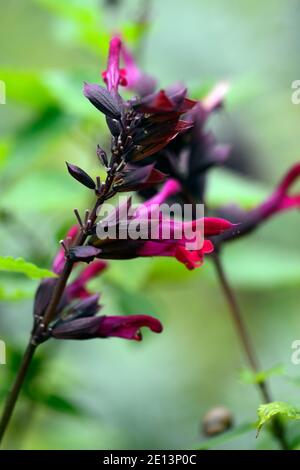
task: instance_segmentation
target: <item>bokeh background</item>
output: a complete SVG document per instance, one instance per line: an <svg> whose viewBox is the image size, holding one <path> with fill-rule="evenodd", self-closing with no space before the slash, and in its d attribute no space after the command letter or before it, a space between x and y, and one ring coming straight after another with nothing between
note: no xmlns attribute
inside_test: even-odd
<svg viewBox="0 0 300 470"><path fill-rule="evenodd" d="M67 175L65 160L83 167L94 175L99 173L95 152L96 143L107 145L107 135L102 117L82 96L82 81L100 81L100 71L104 69L109 34L120 31L135 51L144 70L158 77L162 87L180 79L186 83L195 98L221 79L230 80L231 86L225 109L209 122L219 141L233 144L233 152L227 168L214 170L210 176L208 201L212 206L234 201L248 209L263 200L287 168L300 157L299 123L300 107L291 103L291 82L299 78L299 2L295 0L238 1L230 0L99 1L95 0L11 0L1 3L0 56L0 77L7 85L7 104L0 106L0 255L22 256L42 267L49 267L59 240L73 221L72 208L83 210L89 206L88 192ZM40 449L183 449L200 447L204 443L215 448L238 449L277 448L265 429L257 440L253 429L239 433L232 439L225 435L210 443L202 433L201 420L210 408L222 404L232 412L237 427L254 422L260 399L255 387L242 381L240 372L246 364L212 267L208 261L201 269L189 272L175 260L141 260L113 262L105 275L93 282L94 289L101 291L105 314L147 313L160 317L165 329L162 335L145 334L143 343L135 344L117 339L82 342L52 342L40 348L5 441L5 448ZM291 363L292 341L300 338L300 264L299 213L293 212L274 219L249 237L227 246L223 254L227 273L237 293L263 369L280 366L282 371L270 379L274 399L299 404L300 367ZM0 273L0 338L7 343L7 366L0 365L0 397L3 402L25 346L31 325L32 296L38 283L22 276ZM290 436L300 435L299 424L289 424Z"/></svg>

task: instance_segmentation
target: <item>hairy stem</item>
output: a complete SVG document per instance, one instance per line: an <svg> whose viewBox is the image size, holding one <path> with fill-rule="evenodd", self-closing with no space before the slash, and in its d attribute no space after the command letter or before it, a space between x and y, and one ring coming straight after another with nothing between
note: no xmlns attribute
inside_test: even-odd
<svg viewBox="0 0 300 470"><path fill-rule="evenodd" d="M235 296L226 276L219 254L216 251L212 256L220 284L228 304L230 313L234 324L247 358L252 370L256 373L260 370L259 364L248 332ZM282 449L288 449L289 447L286 439L284 426L276 416L272 423L272 433L279 443ZM262 398L265 403L273 401L266 381L262 381L257 384Z"/></svg>

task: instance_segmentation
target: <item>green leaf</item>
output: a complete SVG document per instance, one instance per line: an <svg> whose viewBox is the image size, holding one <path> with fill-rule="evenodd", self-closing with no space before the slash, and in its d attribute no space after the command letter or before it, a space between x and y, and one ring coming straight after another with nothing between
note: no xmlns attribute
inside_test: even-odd
<svg viewBox="0 0 300 470"><path fill-rule="evenodd" d="M56 394L48 394L43 392L39 394L37 393L30 397L34 403L39 403L44 406L45 406L53 411L61 413L75 416L79 416L83 414L82 410L79 408L71 401L66 397L62 395Z"/></svg>
<svg viewBox="0 0 300 470"><path fill-rule="evenodd" d="M263 425L269 422L273 417L278 415L291 420L300 420L300 409L297 408L285 402L276 401L276 402L269 403L261 405L260 406L257 411L259 419L257 426L257 435L258 435Z"/></svg>
<svg viewBox="0 0 300 470"><path fill-rule="evenodd" d="M0 257L0 271L16 272L24 274L32 279L40 279L50 277L55 277L56 275L52 272L46 269L40 268L32 263L26 261L22 258L18 258L16 259L12 257L8 256L6 257Z"/></svg>
<svg viewBox="0 0 300 470"><path fill-rule="evenodd" d="M203 442L196 450L208 450L244 435L255 429L256 426L255 423L244 423L215 437L210 438Z"/></svg>
<svg viewBox="0 0 300 470"><path fill-rule="evenodd" d="M0 300L3 301L17 301L29 298L31 298L33 294L33 292L25 290L20 289L16 289L12 290L11 289L7 289L1 286L0 289Z"/></svg>
<svg viewBox="0 0 300 470"><path fill-rule="evenodd" d="M277 375L283 375L284 373L284 368L282 365L278 365L271 368L265 371L261 371L256 373L254 372L250 369L245 369L241 370L240 375L240 380L245 383L248 384L258 384L263 382L267 380L269 377Z"/></svg>

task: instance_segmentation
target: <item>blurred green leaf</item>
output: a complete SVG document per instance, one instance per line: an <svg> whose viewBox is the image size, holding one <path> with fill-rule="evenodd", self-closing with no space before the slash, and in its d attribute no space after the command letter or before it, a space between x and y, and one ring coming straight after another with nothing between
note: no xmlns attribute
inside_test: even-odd
<svg viewBox="0 0 300 470"><path fill-rule="evenodd" d="M40 388L37 387L34 392L34 394L32 389L28 397L36 404L39 404L48 408L53 411L74 416L78 416L82 415L82 412L77 405L76 405L68 398L60 394L43 392Z"/></svg>
<svg viewBox="0 0 300 470"><path fill-rule="evenodd" d="M144 36L148 30L149 29L149 25L147 23L143 23L139 22L141 23L128 23L122 26L122 37L123 35L125 41L131 45L136 45Z"/></svg>
<svg viewBox="0 0 300 470"><path fill-rule="evenodd" d="M193 279L193 273L187 269L184 265L176 260L169 257L159 257L151 259L151 268L148 273L147 282L159 283L164 282L164 283L183 282ZM198 274L201 275L201 273Z"/></svg>
<svg viewBox="0 0 300 470"><path fill-rule="evenodd" d="M107 279L111 283L119 286L130 291L136 291L140 289L145 282L151 269L152 260L148 258L138 258L136 259L127 261L121 260L114 260L110 265L109 269L105 271L103 275L103 279Z"/></svg>
<svg viewBox="0 0 300 470"><path fill-rule="evenodd" d="M16 69L0 68L0 75L2 80L9 84L9 102L14 101L35 109L43 109L46 105L50 105L53 100L46 85L44 84L39 71L33 70L20 70L16 73Z"/></svg>
<svg viewBox="0 0 300 470"><path fill-rule="evenodd" d="M105 56L107 52L107 49L110 36L105 26L101 13L101 9L99 3L95 0L85 0L85 2L74 0L70 0L67 2L63 2L59 0L35 0L47 9L60 16L74 28L71 29L66 27L65 29L72 32L72 39L78 41L81 45L84 44L91 50L98 54L100 52Z"/></svg>
<svg viewBox="0 0 300 470"><path fill-rule="evenodd" d="M75 120L64 114L57 108L46 108L48 109L39 114L35 120L27 125L20 131L15 133L14 138L11 143L10 150L6 158L7 162L5 170L1 175L1 185L8 187L12 187L14 183L23 179L25 174L32 173L32 167L33 163L41 163L50 150L57 142L74 124Z"/></svg>
<svg viewBox="0 0 300 470"><path fill-rule="evenodd" d="M38 279L50 277L55 277L56 275L52 272L46 269L39 268L32 263L28 262L21 258L15 259L9 256L5 257L1 256L0 259L0 271L16 272L24 274L32 279Z"/></svg>
<svg viewBox="0 0 300 470"><path fill-rule="evenodd" d="M67 210L76 206L85 195L85 189L81 192L76 190L75 183L68 175L52 171L37 171L32 174L25 177L6 192L1 202L6 207L21 211L45 211L56 210L57 214L62 209L65 214ZM62 201L64 201L64 207L60 206ZM23 197L26 193L26 198Z"/></svg>
<svg viewBox="0 0 300 470"><path fill-rule="evenodd" d="M252 239L248 237L226 245L222 253L229 278L234 285L244 289L264 289L269 288L273 289L277 286L298 286L300 281L300 254L295 250L288 247L282 248L282 246L274 244L272 246L269 241L264 241ZM280 251L280 256L277 255Z"/></svg>
<svg viewBox="0 0 300 470"><path fill-rule="evenodd" d="M246 423L242 424L215 437L208 439L201 444L200 447L197 447L197 450L209 450L226 443L252 431L255 429L256 425L255 423Z"/></svg>
<svg viewBox="0 0 300 470"><path fill-rule="evenodd" d="M245 209L249 209L262 202L269 193L268 189L261 184L238 175L230 171L218 168L211 172L210 175L207 198L207 204L212 207L224 206L233 203L240 206Z"/></svg>
<svg viewBox="0 0 300 470"><path fill-rule="evenodd" d="M0 289L0 300L3 301L17 301L29 298L31 298L33 294L33 292L20 289L7 289L1 286Z"/></svg>
<svg viewBox="0 0 300 470"><path fill-rule="evenodd" d="M249 369L243 369L240 373L240 380L245 383L248 384L257 384L261 383L265 381L269 378L273 376L283 375L284 373L284 368L282 365L278 365L271 368L265 371L261 371L256 373Z"/></svg>
<svg viewBox="0 0 300 470"><path fill-rule="evenodd" d="M118 287L118 289L115 289L115 295L117 296L119 305L122 310L122 313L126 315L137 314L143 314L156 315L156 310L152 302L147 298L146 293L138 292L132 292Z"/></svg>
<svg viewBox="0 0 300 470"><path fill-rule="evenodd" d="M297 408L285 402L276 401L269 403L260 405L258 409L258 414L259 420L257 424L257 433L258 435L262 427L262 426L269 422L273 417L278 415L284 418L291 420L300 420L300 409Z"/></svg>

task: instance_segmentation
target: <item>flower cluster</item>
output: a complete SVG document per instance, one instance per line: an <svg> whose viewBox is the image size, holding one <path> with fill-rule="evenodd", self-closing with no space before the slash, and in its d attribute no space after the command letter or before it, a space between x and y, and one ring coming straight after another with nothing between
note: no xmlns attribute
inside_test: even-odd
<svg viewBox="0 0 300 470"><path fill-rule="evenodd" d="M181 193L177 195L177 199L182 202L188 202L195 204L205 201L206 180L212 167L225 163L230 154L231 146L226 144L218 144L212 132L206 130L207 122L212 113L221 109L229 87L227 82L221 82L215 86L205 98L196 102L185 114L184 120L190 124L183 133L163 147L155 157L155 168L173 178L181 184ZM295 208L300 208L300 193L290 195L291 186L300 178L300 163L296 163L289 169L276 189L268 198L256 207L248 211L243 210L235 204L229 206L216 208L213 213L216 217L223 217L232 223L231 227L219 234L212 234L212 239L215 249L220 248L224 242L231 241L250 233L264 223L271 217L281 212ZM179 86L173 86L168 93L184 93L185 89ZM145 198L156 191L141 188L140 194ZM144 76L142 72L134 73L140 77ZM134 63L132 56L130 63ZM152 78L152 84L156 83ZM140 82L137 90L141 87Z"/></svg>
<svg viewBox="0 0 300 470"><path fill-rule="evenodd" d="M140 328L147 327L157 333L162 332L162 324L156 319L146 315L116 316L98 316L97 314L101 308L99 302L100 298L100 294L93 294L87 287L88 282L103 272L107 267L107 262L100 260L93 260L88 266L81 270L74 280L70 282L64 292L60 302L57 307L54 319L49 330L37 341L46 340L51 336L57 339L82 339L116 337L140 341L142 338ZM36 293L34 312L35 323L42 319L57 283L57 279L47 279L42 281ZM54 259L52 267L54 272L59 275L62 271L64 266L65 250L61 248ZM65 247L74 241L79 229L78 225L74 225L69 231L64 242Z"/></svg>
<svg viewBox="0 0 300 470"><path fill-rule="evenodd" d="M158 334L162 329L161 322L146 315L114 316L97 315L101 307L99 300L100 296L88 291L87 282L107 269L106 260L160 256L173 257L190 269L198 267L203 263L205 255L215 250L210 237L220 236L233 228L234 224L223 218L213 217L202 217L189 220L178 220L153 209L182 192L184 178L168 178L171 173L169 166L163 172L164 162L170 161L169 155L193 143L189 157L190 168L185 181L190 182L192 174L196 174L197 165L201 168L223 159L227 153L227 148L217 146L205 135L206 146L210 148L210 158L197 164L198 143L199 135L203 138L201 127L208 113L220 105L223 91L218 89L203 106L187 97L187 90L182 87L172 87L166 90L155 91L156 82L138 69L129 51L122 43L119 37L111 39L107 68L102 75L105 85L84 83L84 95L105 117L111 136L110 157L101 147L97 146L97 156L108 174L104 183L98 176L95 180L82 169L73 164L66 163L71 176L94 193L96 200L94 209L83 217L75 210L78 224L71 228L53 262L53 270L58 275L57 279L47 279L41 283L36 294L34 314L35 322L33 337L36 343L44 341L50 337L61 339L84 339L116 336L128 339L141 340L140 328L147 327ZM99 211L107 200L119 193L138 191L157 186L162 183L163 185L156 195L132 211L130 217L124 221L122 215L124 208L131 209L131 197L126 200L125 205L117 205L111 213L99 220ZM146 227L154 221L156 234L151 230L137 238L128 236L129 225L134 223L137 228ZM119 85L135 92L137 96L125 101L119 93ZM77 271L82 262L90 264L79 272L73 281L67 282L74 266ZM118 235L113 237L105 228L118 227ZM193 232L198 243L191 244L187 232ZM119 67L122 58L125 68ZM105 236L98 236L101 229Z"/></svg>

